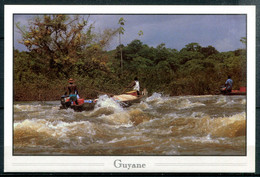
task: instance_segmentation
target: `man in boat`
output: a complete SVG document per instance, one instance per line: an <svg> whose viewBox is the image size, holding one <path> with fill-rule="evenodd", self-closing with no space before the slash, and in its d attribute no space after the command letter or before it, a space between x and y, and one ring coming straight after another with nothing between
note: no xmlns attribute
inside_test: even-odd
<svg viewBox="0 0 260 177"><path fill-rule="evenodd" d="M140 85L137 77L135 77L133 82L132 82L130 87L134 89L133 90L137 92L137 95L140 95Z"/></svg>
<svg viewBox="0 0 260 177"><path fill-rule="evenodd" d="M75 84L73 79L71 77L68 82L69 82L69 86L68 84L67 89L65 93L66 96L68 92L70 99L70 101L75 101L76 105L78 105L77 96L78 93L76 84Z"/></svg>
<svg viewBox="0 0 260 177"><path fill-rule="evenodd" d="M230 93L232 91L233 81L229 75L228 78L226 82L225 81L226 92Z"/></svg>
<svg viewBox="0 0 260 177"><path fill-rule="evenodd" d="M225 83L225 87L221 90L225 93L231 93L233 84L233 79L232 81L231 76L228 76L228 78Z"/></svg>

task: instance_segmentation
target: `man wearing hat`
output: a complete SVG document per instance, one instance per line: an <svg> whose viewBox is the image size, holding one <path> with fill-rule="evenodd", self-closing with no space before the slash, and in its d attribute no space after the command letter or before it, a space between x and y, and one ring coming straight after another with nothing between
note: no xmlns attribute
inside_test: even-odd
<svg viewBox="0 0 260 177"><path fill-rule="evenodd" d="M70 101L75 101L75 102L78 106L77 98L78 90L77 92L77 87L74 83L74 81L71 77L68 82L69 82L69 85L67 87L67 91L65 93L66 96L68 92L69 93Z"/></svg>

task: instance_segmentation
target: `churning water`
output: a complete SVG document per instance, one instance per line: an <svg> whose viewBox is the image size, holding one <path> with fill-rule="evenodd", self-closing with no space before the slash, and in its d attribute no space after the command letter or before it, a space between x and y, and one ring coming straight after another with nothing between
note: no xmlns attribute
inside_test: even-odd
<svg viewBox="0 0 260 177"><path fill-rule="evenodd" d="M153 95L127 108L123 108L116 102L105 95L101 96L93 111L74 112L72 109L62 110L59 109L60 103L56 101L50 102L16 102L14 105L14 134L13 138L14 148L14 155L96 155L172 155L176 156L191 155L246 155L246 96L228 96L216 95L194 96L178 96L174 97L164 96L158 93L154 93Z"/></svg>

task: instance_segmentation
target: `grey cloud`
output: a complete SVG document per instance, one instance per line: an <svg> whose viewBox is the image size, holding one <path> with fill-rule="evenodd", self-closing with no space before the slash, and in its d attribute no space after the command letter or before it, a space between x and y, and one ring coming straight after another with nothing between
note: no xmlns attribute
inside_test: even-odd
<svg viewBox="0 0 260 177"><path fill-rule="evenodd" d="M140 39L145 44L155 47L161 43L165 43L166 47L178 49L179 50L189 43L194 42L198 42L200 45L205 46L211 45L220 51L225 51L234 50L242 46L241 45L240 38L246 36L246 15L125 15L90 15L89 19L91 23L95 22L95 30L100 31L106 28L110 28L114 29L119 27L118 21L122 16L126 21L124 26L125 30L125 33L122 37L122 42L125 46L135 39ZM116 37L111 43L109 49L114 49L118 44L118 38ZM142 30L144 34L140 38L137 33ZM220 41L224 41L227 44L219 45ZM16 18L23 22L23 16Z"/></svg>

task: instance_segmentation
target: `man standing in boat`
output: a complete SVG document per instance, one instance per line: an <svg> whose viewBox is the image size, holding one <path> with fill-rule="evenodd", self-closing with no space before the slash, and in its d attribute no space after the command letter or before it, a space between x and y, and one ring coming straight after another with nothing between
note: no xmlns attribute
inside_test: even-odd
<svg viewBox="0 0 260 177"><path fill-rule="evenodd" d="M69 93L70 101L75 101L75 102L78 106L77 95L78 93L76 84L75 84L73 79L71 77L68 82L69 82L69 86L68 84L67 89L65 93L66 96L68 92Z"/></svg>
<svg viewBox="0 0 260 177"><path fill-rule="evenodd" d="M132 82L130 87L132 87L134 91L136 91L138 96L139 94L140 96L140 85L137 77L135 77L133 82Z"/></svg>
<svg viewBox="0 0 260 177"><path fill-rule="evenodd" d="M135 76L134 81L132 81L130 85L126 87L122 93L124 93L128 88L132 88L135 92L136 90L136 92L139 97L140 93L140 86L137 76L136 78Z"/></svg>
<svg viewBox="0 0 260 177"><path fill-rule="evenodd" d="M230 93L232 91L233 81L229 75L228 78L226 82L225 83L225 89L226 87L225 91L226 93Z"/></svg>

